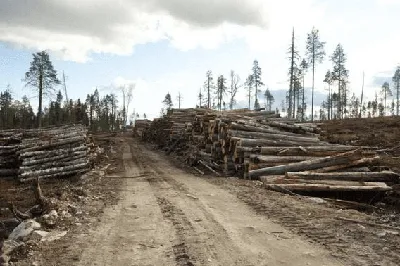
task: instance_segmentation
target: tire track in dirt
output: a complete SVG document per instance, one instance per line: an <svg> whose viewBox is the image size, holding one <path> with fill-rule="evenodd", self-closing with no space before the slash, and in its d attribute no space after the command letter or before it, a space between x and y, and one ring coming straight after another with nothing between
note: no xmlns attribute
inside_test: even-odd
<svg viewBox="0 0 400 266"><path fill-rule="evenodd" d="M239 199L255 210L257 214L265 216L272 220L284 226L293 232L299 235L306 236L310 241L325 247L332 251L332 256L344 261L351 261L352 265L396 265L400 259L400 247L398 244L399 236L393 235L384 245L380 244L384 241L376 240L376 234L367 236L360 234L359 229L356 225L353 225L354 230L343 226L343 222L336 220L333 215L329 215L321 213L306 214L302 213L302 209L287 205L287 202L280 200L283 195L279 195L277 199L271 199L268 196L268 202L265 202L265 195L257 195L253 188L240 186L234 188L234 192ZM165 178L165 172L156 165L153 165L152 170L158 174L163 180L180 192L187 193L183 185L172 178ZM270 193L263 188L263 194ZM329 217L329 224L327 227L327 217ZM319 223L319 218L325 221ZM308 215L313 215L310 217L305 217Z"/></svg>
<svg viewBox="0 0 400 266"><path fill-rule="evenodd" d="M397 265L400 260L400 248L398 245L399 236L395 236L383 246L367 242L367 235L356 234L361 229L354 225L354 230L349 230L348 227L343 227L342 222L335 219L333 215L321 213L303 213L308 211L288 205L288 203L279 199L274 199L270 196L260 195L254 191L254 187L239 186L241 187L231 188L240 200L244 202L252 208L259 214L264 215L273 221L281 224L293 232L300 235L305 236L313 242L321 245L331 250L333 256L339 259L344 260L351 261L351 265ZM263 193L272 193L267 191L263 191ZM281 194L276 197L284 197ZM390 246L391 252L387 252Z"/></svg>
<svg viewBox="0 0 400 266"><path fill-rule="evenodd" d="M256 265L245 259L229 237L224 227L215 220L212 214L208 212L204 205L197 200L184 185L174 179L171 175L158 161L151 157L148 151L134 143L131 149L132 151L136 150L140 156L134 156L134 161L144 173L151 173L146 179L152 187L162 212L166 220L170 221L175 229L176 243L173 247L176 261L179 266L184 265L241 265ZM193 219L194 212L202 218L200 219ZM184 206L178 202L185 202ZM180 208L184 207L184 210Z"/></svg>
<svg viewBox="0 0 400 266"><path fill-rule="evenodd" d="M189 231L193 231L193 227L182 211L174 205L167 199L161 196L159 192L162 189L159 183L165 179L160 174L151 167L148 171L149 165L145 163L148 162L149 158L143 156L144 153L140 146L130 143L132 154L132 162L138 166L141 175L150 175L144 179L152 186L158 204L161 210L161 212L165 220L169 221L172 225L174 229L174 233L176 237L175 244L172 246L175 259L177 266L194 266L194 264L188 250L185 233ZM133 153L136 152L143 155L140 157Z"/></svg>
<svg viewBox="0 0 400 266"><path fill-rule="evenodd" d="M178 244L173 245L173 250L176 262L178 266L192 266L194 265L190 257L188 252L188 248L185 242L186 240L185 233L189 230L193 230L191 224L180 209L176 208L172 203L165 198L157 196L157 202L159 205L164 218L172 223L174 228L177 239Z"/></svg>

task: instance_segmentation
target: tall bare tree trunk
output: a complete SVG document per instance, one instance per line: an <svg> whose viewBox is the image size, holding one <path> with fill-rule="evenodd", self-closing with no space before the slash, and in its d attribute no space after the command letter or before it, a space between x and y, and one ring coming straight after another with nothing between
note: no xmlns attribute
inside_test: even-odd
<svg viewBox="0 0 400 266"><path fill-rule="evenodd" d="M314 43L316 42L313 42L313 65L312 69L313 67L312 82L312 95L311 112L311 121L313 121L314 115L314 107L313 109L314 105L314 94L315 78L315 50Z"/></svg>
<svg viewBox="0 0 400 266"><path fill-rule="evenodd" d="M39 75L39 99L38 116L38 127L41 128L42 126L42 105L43 87L43 75L41 72Z"/></svg>
<svg viewBox="0 0 400 266"><path fill-rule="evenodd" d="M289 98L289 106L288 113L288 117L294 117L294 112L293 108L294 106L292 98L294 94L294 71L294 30L293 28L292 35L291 56L291 60L290 79Z"/></svg>
<svg viewBox="0 0 400 266"><path fill-rule="evenodd" d="M399 96L400 92L400 80L397 80L396 93L397 102L396 105L396 114L398 117L399 113L399 100L400 94Z"/></svg>

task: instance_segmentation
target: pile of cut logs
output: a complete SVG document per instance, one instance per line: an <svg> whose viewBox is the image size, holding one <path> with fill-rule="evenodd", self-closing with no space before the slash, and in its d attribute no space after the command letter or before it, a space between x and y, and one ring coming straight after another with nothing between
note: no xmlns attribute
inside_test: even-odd
<svg viewBox="0 0 400 266"><path fill-rule="evenodd" d="M156 143L162 148L169 153L177 151L178 155L186 155L186 160L198 173L212 172L216 174L238 175L244 178L262 180L266 186L272 189L295 191L386 191L391 190L391 184L400 183L399 175L390 171L377 171L373 172L367 167L375 163L378 157L373 147L361 147L330 144L319 139L319 125L311 123L300 123L294 119L280 118L278 114L268 111L250 111L246 109L219 112L206 109L172 109L162 118L155 120L144 133L144 140Z"/></svg>
<svg viewBox="0 0 400 266"><path fill-rule="evenodd" d="M88 171L90 167L90 158L95 157L91 153L96 152L94 148L90 150L87 135L87 129L83 126L75 125L73 126L65 126L56 128L24 130L4 131L0 133L3 138L3 145L0 151L1 156L6 156L7 159L2 160L0 172L2 176L17 177L21 181L27 181L38 178L50 178L54 177L61 178L79 174ZM7 139L8 143L4 143L6 134L10 135Z"/></svg>
<svg viewBox="0 0 400 266"><path fill-rule="evenodd" d="M134 132L134 136L141 137L143 137L143 132L147 130L151 123L151 121L146 119L140 120L142 119L137 119L135 122Z"/></svg>
<svg viewBox="0 0 400 266"><path fill-rule="evenodd" d="M21 134L16 134L12 131L8 130L6 131L1 131L0 134L0 178L16 178L18 174L18 158L17 153L18 145L21 140Z"/></svg>

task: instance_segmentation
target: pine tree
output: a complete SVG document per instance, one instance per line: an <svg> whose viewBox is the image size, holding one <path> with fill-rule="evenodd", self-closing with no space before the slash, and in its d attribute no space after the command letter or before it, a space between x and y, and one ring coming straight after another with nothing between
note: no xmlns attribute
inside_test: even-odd
<svg viewBox="0 0 400 266"><path fill-rule="evenodd" d="M273 104L275 100L274 101L274 96L273 96L268 88L265 91L264 95L266 104L264 105L266 105L266 109L269 111L273 110L272 109L272 104Z"/></svg>
<svg viewBox="0 0 400 266"><path fill-rule="evenodd" d="M251 77L252 76L251 82L255 90L254 95L255 93L255 100L258 100L258 94L260 91L260 87L264 85L264 84L261 79L262 71L260 66L259 68L259 64L257 60L254 60L253 65Z"/></svg>
<svg viewBox="0 0 400 266"><path fill-rule="evenodd" d="M204 87L206 91L207 107L210 109L212 106L212 99L211 97L213 92L214 86L212 73L209 69L206 74L206 78L207 78L205 82Z"/></svg>
<svg viewBox="0 0 400 266"><path fill-rule="evenodd" d="M13 126L13 112L12 107L13 99L11 93L11 88L9 85L5 91L0 93L0 112L1 118L0 123L0 128L7 129L12 128Z"/></svg>
<svg viewBox="0 0 400 266"><path fill-rule="evenodd" d="M302 93L301 110L301 120L304 121L305 119L306 108L305 97L305 76L307 72L308 68L308 64L306 60L304 59L303 59L300 64L301 73L302 79Z"/></svg>
<svg viewBox="0 0 400 266"><path fill-rule="evenodd" d="M289 72L289 83L288 102L289 106L288 111L288 117L295 117L296 109L296 101L295 80L298 73L297 64L297 63L299 59L299 55L295 45L294 29L293 27L291 45L288 52L289 54L290 65Z"/></svg>
<svg viewBox="0 0 400 266"><path fill-rule="evenodd" d="M199 108L201 108L203 104L204 95L202 93L202 89L200 88L198 96L197 97L199 98L197 98L199 102Z"/></svg>
<svg viewBox="0 0 400 266"><path fill-rule="evenodd" d="M396 115L399 116L400 96L400 66L398 66L392 79L394 87L394 89L396 93Z"/></svg>
<svg viewBox="0 0 400 266"><path fill-rule="evenodd" d="M164 107L165 105L165 110L169 111L173 106L172 98L170 93L168 92L165 96L164 100L163 101Z"/></svg>
<svg viewBox="0 0 400 266"><path fill-rule="evenodd" d="M245 87L248 93L247 95L248 97L248 108L250 111L251 107L251 98L252 92L253 80L253 76L251 75L250 74L246 80L245 85Z"/></svg>
<svg viewBox="0 0 400 266"><path fill-rule="evenodd" d="M259 110L260 109L260 105L258 99L257 97L254 103L254 110Z"/></svg>
<svg viewBox="0 0 400 266"><path fill-rule="evenodd" d="M227 92L229 93L229 107L231 111L236 103L236 99L235 98L238 91L241 86L240 84L239 86L240 81L240 77L232 70L231 69L230 76L230 87L229 87Z"/></svg>
<svg viewBox="0 0 400 266"><path fill-rule="evenodd" d="M331 91L331 86L333 82L332 78L332 73L328 70L323 81L324 83L328 84L328 120L331 120L332 114L332 108Z"/></svg>
<svg viewBox="0 0 400 266"><path fill-rule="evenodd" d="M217 86L217 92L216 90L217 96L217 107L221 112L222 108L223 98L226 93L227 88L226 85L226 80L223 75L221 75L218 77Z"/></svg>
<svg viewBox="0 0 400 266"><path fill-rule="evenodd" d="M384 102L383 106L384 106L383 116L384 115L385 115L387 107L386 101L387 103L387 97L390 96L388 97L392 96L392 90L391 92L389 84L388 82L384 82L381 89L381 94L383 98Z"/></svg>
<svg viewBox="0 0 400 266"><path fill-rule="evenodd" d="M178 92L177 101L178 99L178 109L181 109L181 103L183 99L183 98L180 92Z"/></svg>
<svg viewBox="0 0 400 266"><path fill-rule="evenodd" d="M38 127L41 128L42 104L43 96L49 94L54 91L54 86L60 84L60 82L57 77L57 73L53 66L51 61L47 52L44 51L33 54L33 60L31 63L29 71L25 73L25 78L26 86L34 87L38 89L39 104L38 111Z"/></svg>
<svg viewBox="0 0 400 266"><path fill-rule="evenodd" d="M337 112L339 118L343 118L343 114L346 112L347 96L346 97L347 92L347 88L348 70L344 67L347 60L345 53L341 44L338 44L334 52L331 57L333 65L333 71L331 72L332 80L338 82L338 101Z"/></svg>
<svg viewBox="0 0 400 266"><path fill-rule="evenodd" d="M314 85L315 77L315 69L317 64L322 62L324 58L325 54L324 48L325 44L325 42L320 41L319 32L317 29L313 28L311 32L311 33L308 34L307 38L306 49L306 53L308 58L308 62L312 65L312 95L311 112L313 115L314 98L314 91L315 83ZM312 122L313 120L313 116L312 117Z"/></svg>

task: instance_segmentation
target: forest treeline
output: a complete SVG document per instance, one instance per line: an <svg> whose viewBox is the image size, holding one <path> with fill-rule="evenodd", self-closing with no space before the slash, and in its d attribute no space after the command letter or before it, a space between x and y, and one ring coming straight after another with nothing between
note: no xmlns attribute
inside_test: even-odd
<svg viewBox="0 0 400 266"><path fill-rule="evenodd" d="M314 28L306 35L306 49L301 57L298 50L293 28L291 42L287 50L288 62L288 88L285 99L280 103L280 107L275 111L284 113L289 117L301 120L312 120L316 119L323 120L363 117L372 117L390 115L399 115L400 85L400 65L395 71L392 78L387 80L375 92L375 97L371 100L365 101L364 96L365 92L363 87L360 96L350 92L349 71L346 66L347 56L342 45L338 43L327 59L325 48L326 43L321 40L319 30ZM198 94L196 105L219 110L233 109L237 103L236 98L239 90L245 90L248 103L247 108L252 109L264 108L270 111L276 99L273 95L273 91L268 88L261 79L262 73L258 60L254 60L252 68L249 68L249 73L243 81L235 71L231 70L228 78L221 74L215 79L211 70L207 71L205 81ZM319 104L319 111L314 110L315 104L314 99L315 83L316 79L324 82L328 90L326 98L323 102ZM316 77L316 68L326 59L330 60L332 67L326 70L326 74L322 77ZM161 112L173 106L172 96L169 92L164 99L164 107ZM312 75L312 84L306 84L305 80L306 75ZM311 87L311 95L306 95L305 87ZM179 92L178 104L180 107L182 96ZM306 102L307 98L312 101L309 107Z"/></svg>
<svg viewBox="0 0 400 266"><path fill-rule="evenodd" d="M56 126L74 123L79 123L87 126L93 131L112 131L121 129L128 121L128 116L127 111L132 98L133 86L125 86L117 88L122 96L122 102L119 104L116 94L112 93L101 96L97 89L91 94L87 95L86 99L68 99L65 86L58 78L57 73L53 66L48 54L44 51L34 54L29 70L25 73L25 77L24 81L26 85L34 88L37 93L38 99L38 112L34 111L28 96L23 96L21 100L14 99L12 95L12 89L9 85L6 90L0 93L0 129L21 128L33 128L45 126ZM43 99L54 99L49 101L49 105L43 108ZM56 90L60 85L64 85L64 96L61 90Z"/></svg>
<svg viewBox="0 0 400 266"><path fill-rule="evenodd" d="M317 119L324 120L363 117L373 117L389 115L399 115L400 103L400 65L396 69L392 78L385 81L375 92L375 97L371 100L365 101L364 96L366 92L362 89L361 96L350 92L349 71L346 66L347 56L340 42L327 58L325 48L326 43L322 41L318 30L313 28L305 39L306 49L300 57L293 29L291 41L287 51L288 65L288 88L285 99L280 103L280 108L276 108L276 112L284 113L289 117L304 121ZM146 118L146 114L141 115L137 114L128 115L129 106L132 100L132 86L122 86L116 89L122 97L118 98L115 93L109 93L101 96L97 89L83 100L79 99L74 100L68 98L64 79L60 81L57 72L54 68L47 52L43 51L35 53L24 78L25 85L34 89L38 99L38 111L33 110L29 97L24 96L21 100L13 98L11 86L0 93L0 129L21 128L30 128L46 126L54 126L72 123L81 123L89 127L93 131L109 131L118 130L129 123L135 118ZM229 76L219 75L215 77L211 70L207 71L204 83L198 92L196 106L219 110L234 109L237 105L237 96L239 91L243 90L246 94L247 108L252 109L264 108L270 111L276 100L271 89L267 87L262 79L262 71L258 60L254 60L244 80L232 69ZM326 98L323 102L318 104L319 110L314 110L315 105L314 100L315 80L323 81L328 89ZM316 76L316 69L323 61L329 59L332 65L323 77ZM159 114L161 115L174 106L172 94L167 93L163 101L164 106ZM183 95L179 92L176 97L177 103L176 107L180 108L183 100ZM312 75L312 84L306 84L305 79L306 75ZM311 95L306 94L305 87L311 87ZM49 104L43 108L43 99L47 99ZM307 99L311 99L311 106L307 105Z"/></svg>

